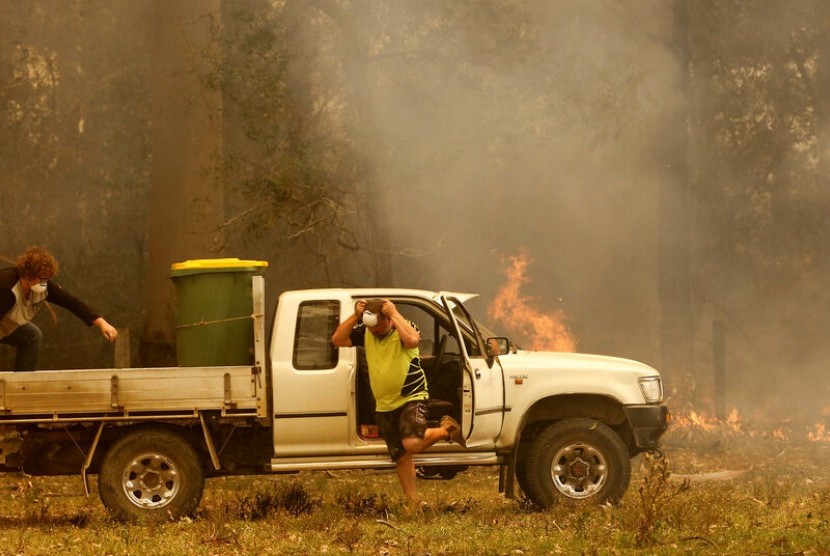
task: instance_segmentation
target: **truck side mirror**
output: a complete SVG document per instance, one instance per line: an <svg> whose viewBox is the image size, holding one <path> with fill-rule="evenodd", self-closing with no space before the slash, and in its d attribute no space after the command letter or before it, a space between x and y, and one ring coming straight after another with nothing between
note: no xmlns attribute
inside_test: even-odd
<svg viewBox="0 0 830 556"><path fill-rule="evenodd" d="M490 357L494 357L500 355L510 353L510 340L506 337L489 337L486 342L487 355Z"/></svg>

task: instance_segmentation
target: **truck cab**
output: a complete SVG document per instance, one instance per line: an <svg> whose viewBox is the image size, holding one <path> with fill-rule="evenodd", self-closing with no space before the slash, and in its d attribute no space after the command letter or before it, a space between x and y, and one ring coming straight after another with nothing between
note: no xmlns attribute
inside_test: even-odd
<svg viewBox="0 0 830 556"><path fill-rule="evenodd" d="M655 448L668 420L658 372L642 363L618 358L562 353L524 351L478 324L463 305L471 294L394 289L331 289L284 293L279 299L270 349L274 454L270 469L384 467L392 465L374 422L374 404L362 348L334 348L329 339L339 323L351 314L358 299L389 298L405 318L417 325L421 335L420 353L429 388L431 419L449 414L461 423L467 447L440 442L415 458L423 472L451 475L469 465L502 465L505 489L511 489L515 470L523 490L543 506L560 497L618 499L628 484L631 456ZM539 453L539 438L550 445L549 435L559 442L560 432L542 434L558 422L572 436L597 436L593 446L580 442L563 446L558 453ZM562 472L550 471L553 458L558 458Z"/></svg>

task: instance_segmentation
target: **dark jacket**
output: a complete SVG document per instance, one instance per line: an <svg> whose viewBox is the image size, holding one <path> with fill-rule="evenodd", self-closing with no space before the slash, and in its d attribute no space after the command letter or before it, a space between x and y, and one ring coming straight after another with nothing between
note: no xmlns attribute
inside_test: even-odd
<svg viewBox="0 0 830 556"><path fill-rule="evenodd" d="M47 301L68 310L88 325L101 316L89 306L63 289L56 283L50 280L47 283ZM15 306L15 298L12 289L19 280L20 276L17 267L0 269L0 318Z"/></svg>

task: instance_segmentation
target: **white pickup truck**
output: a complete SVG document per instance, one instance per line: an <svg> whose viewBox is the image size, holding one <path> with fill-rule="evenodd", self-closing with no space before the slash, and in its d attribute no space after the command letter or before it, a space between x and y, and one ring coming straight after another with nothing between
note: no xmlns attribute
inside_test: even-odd
<svg viewBox="0 0 830 556"><path fill-rule="evenodd" d="M421 331L421 354L435 415L452 414L462 425L467 447L441 442L415 458L421 474L450 478L470 466L500 466L499 491L514 496L514 476L527 497L544 508L565 499L602 503L620 499L629 484L632 456L656 448L669 420L658 371L632 360L580 354L525 351L475 322L463 304L468 295L405 289L327 289L288 291L279 296L268 343L265 336L263 277L252 276L252 323L254 330L250 365L0 372L0 469L39 475L80 474L88 493L87 475L97 473L100 498L113 515L123 520L158 521L192 514L200 502L206 476L393 467L375 425L373 403L361 348L335 348L329 339L340 321L352 312L356 299L381 297L391 299L406 318L416 323Z"/></svg>

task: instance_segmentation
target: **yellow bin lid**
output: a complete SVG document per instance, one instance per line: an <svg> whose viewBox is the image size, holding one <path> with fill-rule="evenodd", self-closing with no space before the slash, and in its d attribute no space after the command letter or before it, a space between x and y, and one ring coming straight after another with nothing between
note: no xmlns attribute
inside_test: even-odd
<svg viewBox="0 0 830 556"><path fill-rule="evenodd" d="M214 258L212 259L194 259L176 263L171 266L171 275L177 276L202 272L245 271L251 271L255 272L268 267L268 262L259 260L242 260L238 258Z"/></svg>

